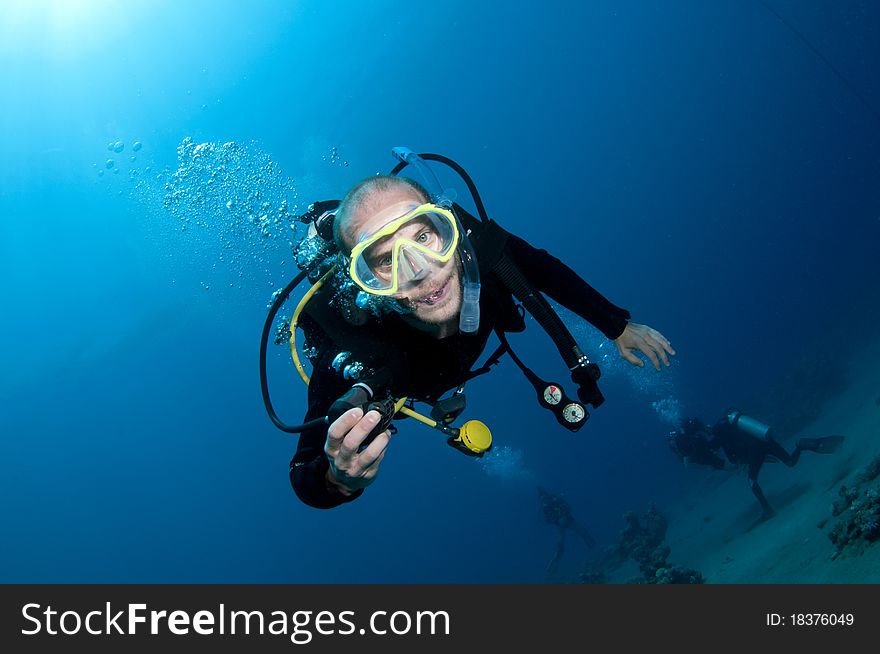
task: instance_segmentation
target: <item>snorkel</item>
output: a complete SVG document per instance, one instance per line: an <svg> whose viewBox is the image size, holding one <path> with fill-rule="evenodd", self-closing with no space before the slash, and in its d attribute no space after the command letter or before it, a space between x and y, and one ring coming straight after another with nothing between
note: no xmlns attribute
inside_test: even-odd
<svg viewBox="0 0 880 654"><path fill-rule="evenodd" d="M472 333L478 331L480 319L480 282L479 271L475 253L467 233L457 219L460 236L458 253L462 266L463 285L462 290L462 304L459 316L459 331L466 333ZM406 147L394 147L391 152L401 163L411 165L418 171L422 178L426 189L432 194L434 203L451 211L455 196L454 190L443 188L435 174L418 154Z"/></svg>

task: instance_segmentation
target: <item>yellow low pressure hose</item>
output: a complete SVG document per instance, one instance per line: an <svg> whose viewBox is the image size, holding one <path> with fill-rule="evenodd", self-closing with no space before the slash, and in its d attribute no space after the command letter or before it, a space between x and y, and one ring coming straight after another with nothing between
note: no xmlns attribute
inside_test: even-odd
<svg viewBox="0 0 880 654"><path fill-rule="evenodd" d="M308 375L305 371L300 360L296 343L296 329L301 312L313 295L322 287L324 283L336 269L335 264L306 292L298 304L291 319L290 328L291 335L289 340L291 355L296 369L304 383L308 386L310 379Z"/></svg>
<svg viewBox="0 0 880 654"><path fill-rule="evenodd" d="M453 434L456 439L464 442L468 449L474 452L482 452L488 450L491 446L491 435L487 427L479 421L473 420L466 423L459 429L449 427L427 417L406 406L407 397L403 397L396 401L394 406L395 414L399 413L412 418L428 426L442 431L448 434ZM306 292L298 304L291 319L290 326L291 335L289 340L291 356L297 371L304 383L308 386L310 379L304 368L300 359L296 343L296 332L300 314L309 301L335 271L337 267L333 266Z"/></svg>

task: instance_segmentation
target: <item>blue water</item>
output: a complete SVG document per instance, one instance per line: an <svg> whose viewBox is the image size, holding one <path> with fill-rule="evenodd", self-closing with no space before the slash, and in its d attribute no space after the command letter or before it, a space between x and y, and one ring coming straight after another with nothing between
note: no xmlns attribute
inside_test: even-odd
<svg viewBox="0 0 880 654"><path fill-rule="evenodd" d="M440 2L196 1L80 2L10 0L0 10L0 254L3 362L0 380L0 489L3 499L0 582L541 582L556 536L540 517L535 486L562 493L603 546L615 542L623 512L673 500L682 471L664 443L669 427L653 403L712 420L722 408L753 395L804 351L828 356L877 336L880 217L880 122L828 67L759 2ZM294 274L288 234L273 221L286 199L291 214L317 199L337 197L363 176L391 170L394 145L450 155L475 178L490 214L503 226L560 257L615 303L668 336L680 354L664 372L626 367L599 333L573 318L569 321L593 357L603 363L606 402L578 435L564 431L532 401L533 392L509 361L468 387L469 415L491 424L498 453L480 463L452 451L435 432L407 423L393 441L377 481L357 502L325 513L306 507L291 493L287 473L296 438L275 430L262 409L257 372L258 340L270 295ZM768 0L821 51L874 108L880 106L880 6L872 2ZM289 423L303 415L305 394L282 347L271 349L270 372L274 400ZM564 371L544 333L534 325L511 341L541 375L563 379ZM580 555L574 542L565 565L573 574ZM464 185L444 175L464 198Z"/></svg>

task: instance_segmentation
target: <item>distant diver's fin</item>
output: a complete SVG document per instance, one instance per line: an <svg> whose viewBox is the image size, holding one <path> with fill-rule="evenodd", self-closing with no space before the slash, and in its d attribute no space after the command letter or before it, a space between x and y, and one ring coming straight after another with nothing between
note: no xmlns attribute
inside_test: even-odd
<svg viewBox="0 0 880 654"><path fill-rule="evenodd" d="M801 449L818 453L829 454L837 450L844 440L844 436L839 435L811 438L799 438L796 445Z"/></svg>

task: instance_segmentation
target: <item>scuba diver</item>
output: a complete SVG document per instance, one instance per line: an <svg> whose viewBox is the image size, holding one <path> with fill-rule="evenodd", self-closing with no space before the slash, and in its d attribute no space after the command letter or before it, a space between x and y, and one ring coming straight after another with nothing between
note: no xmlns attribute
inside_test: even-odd
<svg viewBox="0 0 880 654"><path fill-rule="evenodd" d="M570 529L576 533L584 542L587 548L594 548L595 540L573 517L570 505L562 496L550 493L538 486L538 495L542 514L545 522L558 528L558 538L556 551L546 570L548 579L555 577L559 563L564 553L566 531Z"/></svg>
<svg viewBox="0 0 880 654"><path fill-rule="evenodd" d="M464 383L488 371L507 353L535 388L541 406L551 411L559 424L574 432L588 419L587 403L597 408L604 400L596 382L601 372L585 355L542 293L583 317L614 342L621 356L634 365L645 366L639 351L659 370L675 353L666 337L648 326L630 322L630 312L611 303L561 261L508 232L489 219L473 181L458 164L438 154L417 154L406 148L393 149L399 163L390 174L368 177L352 187L342 200L316 201L299 220L310 224L309 235L295 250L301 272L275 299L264 326L260 357L263 398L271 420L284 432L301 434L290 468L290 480L297 497L314 508L331 508L356 499L374 480L394 431L391 418L411 417L448 435L447 443L466 454L479 457L491 447L491 435L484 424L472 419L457 429L450 425L465 408ZM314 284L297 306L288 328L276 341L289 337L291 353L299 375L308 386L308 407L303 425L289 426L280 421L270 402L266 380L266 344L274 317L295 286L306 276ZM577 386L576 398L570 397L559 383L545 381L524 364L511 349L505 333L524 331L526 310L548 332ZM479 213L477 218L453 201L425 161L438 161L453 169L466 183ZM480 368L472 370L494 332L501 344ZM312 364L312 377L307 376L298 356L297 327L304 332L303 352ZM422 176L424 184L397 174L409 164ZM416 400L433 406L430 418L415 412Z"/></svg>
<svg viewBox="0 0 880 654"><path fill-rule="evenodd" d="M783 462L788 468L796 465L803 451L825 454L835 453L845 438L839 435L811 438L799 438L793 451L789 453L774 437L770 427L735 408L731 408L710 428L697 418L688 418L682 421L681 427L669 434L669 446L686 466L695 465L722 470L736 470L743 465L747 465L749 485L762 510L761 521L774 517L775 512L767 501L757 479L764 462ZM725 458L720 457L719 452L723 452Z"/></svg>

